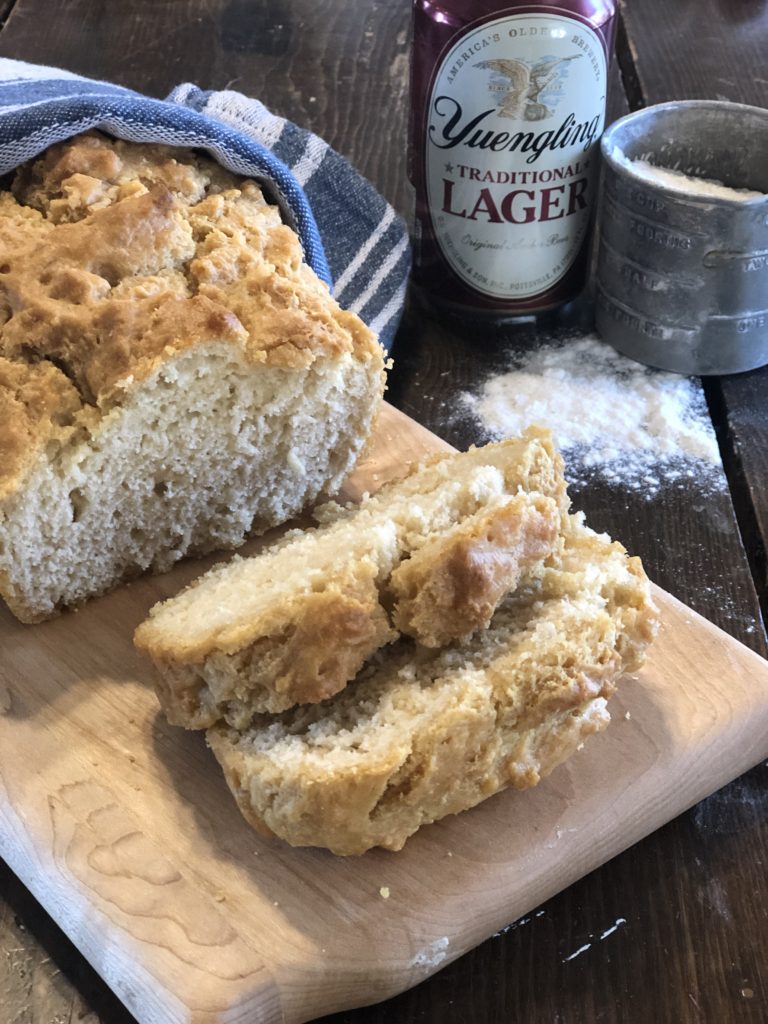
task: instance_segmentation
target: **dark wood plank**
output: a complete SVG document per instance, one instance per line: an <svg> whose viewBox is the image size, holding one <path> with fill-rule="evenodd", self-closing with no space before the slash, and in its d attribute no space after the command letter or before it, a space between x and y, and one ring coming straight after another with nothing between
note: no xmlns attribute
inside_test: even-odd
<svg viewBox="0 0 768 1024"><path fill-rule="evenodd" d="M392 144L406 122L409 3L360 3L355 0L259 0L186 0L182 2L71 0L58 6L55 18L47 0L18 0L0 36L0 55L60 67L95 78L105 78L160 98L181 82L191 81L207 89L231 88L261 99L273 112L317 132L354 163L403 214L410 210L409 188L404 171L404 146Z"/></svg>
<svg viewBox="0 0 768 1024"><path fill-rule="evenodd" d="M768 619L768 485L768 410L765 399L768 389L768 367L747 374L724 378L712 384L712 403L718 405L718 415L728 454L728 470L743 537L761 604L764 619ZM768 106L768 91L765 100Z"/></svg>
<svg viewBox="0 0 768 1024"><path fill-rule="evenodd" d="M675 99L722 99L764 106L768 79L765 61L765 40L768 35L768 9L758 0L677 0L673 4L662 0L618 0L635 71L645 105Z"/></svg>
<svg viewBox="0 0 768 1024"><path fill-rule="evenodd" d="M607 865L413 991L374 1008L334 1016L333 1024L372 1024L382 1022L441 1024L550 1024L555 1021L757 1022L763 1019L768 994L761 955L768 946L768 928L761 897L767 843L766 770L765 765ZM0 53L112 79L159 96L184 79L212 88L232 87L259 97L276 112L317 130L367 174L402 213L409 213L410 199L404 169L408 1L305 0L189 0L183 3L69 1L52 16L47 0L19 0L0 37ZM596 527L609 529L642 555L656 580L760 651L764 642L744 555L727 497L707 506L694 495L664 495L651 504L593 487L574 495ZM449 418L459 390L476 386L482 375L503 365L509 345L536 343L524 330L502 338L469 338L429 323L412 310L399 336L390 396L408 413L460 446L479 439L471 424ZM62 1024L88 1009L107 1024L131 1024L131 1018L39 907L7 873L0 871L1 907L0 941L7 952L17 940L15 915L28 927L28 971L44 971L49 956L61 971L54 996L33 1011L0 972L0 1006L10 1006L21 1024ZM648 33L667 33L676 8L634 0ZM689 14L691 35L708 31L695 5L678 2ZM664 44L676 60L680 52L680 35Z"/></svg>
<svg viewBox="0 0 768 1024"><path fill-rule="evenodd" d="M17 0L4 0L0 5L0 30L7 20L16 1Z"/></svg>
<svg viewBox="0 0 768 1024"><path fill-rule="evenodd" d="M0 860L0 1020L5 1024L97 1024L131 1024L132 1020L116 997L77 952L58 927Z"/></svg>

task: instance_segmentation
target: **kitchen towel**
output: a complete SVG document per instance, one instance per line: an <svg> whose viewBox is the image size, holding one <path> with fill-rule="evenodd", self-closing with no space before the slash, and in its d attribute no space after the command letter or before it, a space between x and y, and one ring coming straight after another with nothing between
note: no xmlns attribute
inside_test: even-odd
<svg viewBox="0 0 768 1024"><path fill-rule="evenodd" d="M0 58L0 174L6 173L54 143L95 127L124 140L202 148L232 172L255 178L281 207L283 215L299 234L307 261L333 291L341 306L357 313L379 336L386 349L390 345L402 312L411 253L405 224L372 185L317 135L271 113L261 102L234 91L203 91L190 83L177 86L163 102L110 83L88 79L60 69Z"/></svg>

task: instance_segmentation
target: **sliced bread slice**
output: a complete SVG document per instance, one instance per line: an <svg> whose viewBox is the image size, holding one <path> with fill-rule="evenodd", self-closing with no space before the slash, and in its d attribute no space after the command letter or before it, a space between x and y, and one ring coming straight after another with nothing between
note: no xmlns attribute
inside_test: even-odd
<svg viewBox="0 0 768 1024"><path fill-rule="evenodd" d="M174 598L155 606L135 634L135 644L152 658L158 670L157 693L170 722L192 728L206 727L223 718L235 727L244 727L255 713L282 711L299 702L318 702L341 690L378 648L397 637L386 613L393 612L398 628L429 644L465 636L488 620L501 595L516 584L521 572L533 573L557 554L568 505L561 461L547 432L533 429L521 438L441 457L352 508L323 509L323 526L291 536L256 556L216 567Z"/></svg>
<svg viewBox="0 0 768 1024"><path fill-rule="evenodd" d="M553 500L540 494L518 494L511 498L490 504L448 531L438 534L415 550L394 569L386 588L394 600L393 622L397 630L430 647L442 647L453 641L464 639L477 629L487 627L500 600L517 585L522 576L543 565L543 561L555 551L562 519Z"/></svg>
<svg viewBox="0 0 768 1024"><path fill-rule="evenodd" d="M505 787L531 787L572 754L587 736L604 728L610 718L605 704L621 674L638 668L655 630L656 616L648 582L638 559L628 558L622 547L586 528L578 517L570 518L562 560L523 585L502 603L488 628L463 645L432 651L403 639L363 672L354 684L323 703L259 718L242 734L222 723L208 730L208 740L242 813L255 828L298 846L323 846L341 855L359 854L376 845L397 850L422 825L471 807Z"/></svg>

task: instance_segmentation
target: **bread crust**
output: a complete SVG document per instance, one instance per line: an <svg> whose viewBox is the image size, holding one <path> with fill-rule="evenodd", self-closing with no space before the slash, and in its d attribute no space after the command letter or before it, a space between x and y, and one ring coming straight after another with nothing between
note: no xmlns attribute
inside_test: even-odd
<svg viewBox="0 0 768 1024"><path fill-rule="evenodd" d="M509 500L478 513L446 536L437 537L395 568L387 587L395 602L393 621L398 630L429 647L436 648L466 637L477 629L487 627L500 600L515 587L523 573L534 568L555 552L559 535L560 511L554 500L544 496L517 495Z"/></svg>
<svg viewBox="0 0 768 1024"><path fill-rule="evenodd" d="M0 355L0 467L0 500L13 489L15 482L23 476L35 457L37 450L51 438L63 435L70 431L83 406L76 388L52 363L44 362L31 366L9 360Z"/></svg>
<svg viewBox="0 0 768 1024"><path fill-rule="evenodd" d="M244 729L257 712L278 712L297 704L321 702L342 689L373 653L398 637L379 601L375 563L369 562L340 571L323 589L299 594L269 611L262 621L260 638L230 655L219 650L196 669L178 664L172 659L157 659L156 693L170 723L188 728L208 728L225 714L229 724ZM151 641L139 628L135 644L152 652Z"/></svg>
<svg viewBox="0 0 768 1024"><path fill-rule="evenodd" d="M524 573L533 573L561 548L560 532L567 504L561 463L546 435L535 431L520 441L508 441L453 455L414 468L409 476L388 486L355 509L324 510L325 523L304 538L312 543L349 529L322 575L322 597L307 595L304 575L294 581L294 590L247 609L237 599L238 589L253 590L253 580L246 582L243 563L217 567L174 598L154 607L135 633L135 645L152 659L159 673L158 695L171 722L191 728L207 727L220 717L242 728L254 714L282 711L298 703L317 703L342 689L376 650L404 632L435 648L486 626L498 603ZM435 494L455 497L460 481L469 509L434 531L434 540L409 537L427 518L422 505ZM314 573L310 543L268 549L249 560L252 567L268 566L268 577L278 579L302 558ZM345 542L365 547L370 536L367 554L350 566ZM227 611L215 619L203 612L208 601ZM546 487L548 494L517 493L522 485ZM443 502L437 502L437 519L446 514ZM492 500L482 489L497 488ZM307 615L308 600L319 606ZM264 594L276 592L265 581Z"/></svg>
<svg viewBox="0 0 768 1024"><path fill-rule="evenodd" d="M322 492L337 489L362 449L381 403L385 381L383 352L374 335L356 315L340 309L325 286L304 262L299 240L253 182L231 174L203 155L171 147L128 143L93 132L54 146L17 172L10 192L0 192L0 594L22 621L39 621L149 568L161 572L185 553L237 547L246 537L295 515ZM188 489L184 491L183 538L176 546L167 524L178 509L153 497L150 480L146 498L138 498L134 478L162 474L178 453L168 449L154 464L144 458L146 435L135 462L123 449L112 465L132 495L129 515L120 493L103 515L110 543L92 558L103 563L91 576L77 568L78 544L79 463L93 465L93 454L115 442L114 416L131 414L139 431L141 401L162 404L165 428L183 421L190 395L168 395L183 363L190 378L195 357L200 361L198 381L213 364L235 378L244 414L231 433L214 436L213 413L222 396L206 383L192 387L210 403L194 411L206 419L208 447L237 449L232 480L246 479L249 498L232 484L217 521L202 487L197 508ZM277 497L270 503L253 480L256 464L270 459L290 458L281 477L265 481ZM50 529L32 510L39 504L66 506L70 494L74 505L70 525L61 514ZM179 428L189 446L189 478L203 476L205 452ZM275 423L273 452L253 423L261 416ZM292 399L309 393L306 426ZM127 539L123 547L111 527L125 521ZM157 418L148 407L144 425L148 434ZM281 415L303 426L282 431ZM155 551L148 518L159 524ZM91 539L99 529L94 515L87 524ZM305 462L294 457L294 441L305 454Z"/></svg>
<svg viewBox="0 0 768 1024"><path fill-rule="evenodd" d="M609 724L606 702L623 674L638 668L659 624L648 581L637 559L628 559L622 547L590 532L575 517L570 524L562 564L548 568L537 581L511 595L499 608L488 630L469 644L430 653L401 642L391 655L330 701L310 709L296 709L276 719L261 718L242 734L221 724L208 729L208 740L240 809L250 823L294 845L318 845L344 855L361 854L375 845L396 850L422 825L473 806L502 789L531 787L576 751L585 738Z"/></svg>
<svg viewBox="0 0 768 1024"><path fill-rule="evenodd" d="M79 396L81 410L110 408L181 351L216 340L240 348L255 365L303 369L317 359L355 358L378 372L383 394L383 354L375 338L358 317L340 309L304 261L299 241L253 182L233 176L207 158L162 146L130 144L91 133L52 147L43 157L19 172L12 193L0 193L0 354L13 365L13 385L0 373L0 413L22 387L32 392L45 380L50 406L66 387L53 373L41 379L40 364L59 370ZM45 404L29 405L23 432L25 453L0 462L0 498L21 486L25 467L57 430ZM0 416L0 445L16 452L21 434L11 418ZM72 392L66 400L72 420L78 413Z"/></svg>
<svg viewBox="0 0 768 1024"><path fill-rule="evenodd" d="M597 698L558 714L541 726L507 734L497 731L493 715L480 709L454 709L434 719L429 736L425 736L418 751L408 753L406 771L395 747L386 758L356 777L329 777L311 789L294 780L288 783L278 777L254 776L251 758L236 746L239 734L220 725L207 731L207 742L221 766L229 788L244 819L261 835L286 841L293 846L321 846L340 856L358 856L377 846L398 852L418 827L471 808L506 788L525 789L536 785L576 752L588 737L605 729L610 721L604 698ZM407 796L396 812L376 821L376 810L398 789Z"/></svg>

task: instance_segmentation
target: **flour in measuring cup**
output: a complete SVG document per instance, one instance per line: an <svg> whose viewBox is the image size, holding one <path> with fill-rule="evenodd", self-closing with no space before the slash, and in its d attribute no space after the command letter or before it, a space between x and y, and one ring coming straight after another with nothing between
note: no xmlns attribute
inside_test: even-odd
<svg viewBox="0 0 768 1024"><path fill-rule="evenodd" d="M702 176L696 173L686 173L675 167L659 166L644 158L629 159L618 148L614 147L612 151L612 158L622 166L645 180L674 190L682 193L704 198L717 198L743 201L759 198L765 198L765 193L745 188L733 188L720 181Z"/></svg>

